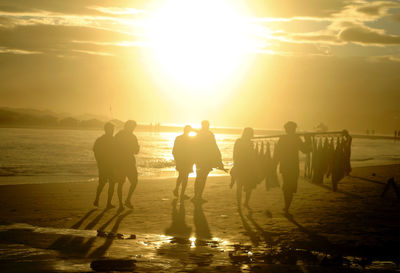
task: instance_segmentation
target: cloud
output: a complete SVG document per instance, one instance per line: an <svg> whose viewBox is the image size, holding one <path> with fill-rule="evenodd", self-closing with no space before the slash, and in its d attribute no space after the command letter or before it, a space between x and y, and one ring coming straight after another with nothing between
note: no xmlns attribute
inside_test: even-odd
<svg viewBox="0 0 400 273"><path fill-rule="evenodd" d="M286 18L299 17L316 17L314 18L330 17L334 14L341 11L345 7L347 6L349 1L345 0L304 0L300 1L296 0L251 0L247 2L254 15L258 17Z"/></svg>
<svg viewBox="0 0 400 273"><path fill-rule="evenodd" d="M318 42L320 43L335 44L339 44L344 43L335 35L326 34L316 32L316 33L293 34L289 36L291 40L291 41L295 42L312 43Z"/></svg>
<svg viewBox="0 0 400 273"><path fill-rule="evenodd" d="M97 6L93 6L91 7L87 7L90 9L96 10L102 13L114 15L131 15L142 14L146 12L143 10L131 8L110 7L103 7Z"/></svg>
<svg viewBox="0 0 400 273"><path fill-rule="evenodd" d="M74 49L83 50L89 50L89 48L75 43L72 41L89 41L93 43L115 43L119 41L132 41L132 36L130 35L101 29L96 29L88 27L77 26L47 25L27 25L25 26L18 26L12 29L6 28L0 28L0 46L8 48L16 48L28 51L39 51L48 54L52 54L56 52L58 54L69 54L67 53Z"/></svg>
<svg viewBox="0 0 400 273"><path fill-rule="evenodd" d="M381 16L386 15L389 8L398 7L400 6L399 3L394 2L390 1L378 1L369 3L366 4L361 6L356 9L357 12L366 14L370 16Z"/></svg>
<svg viewBox="0 0 400 273"><path fill-rule="evenodd" d="M400 63L400 56L384 55L382 56L372 56L368 58L368 61L373 62L391 62Z"/></svg>
<svg viewBox="0 0 400 273"><path fill-rule="evenodd" d="M343 41L347 42L351 42L363 45L400 45L400 36L396 35L392 35L386 34L384 30L371 28L363 25L356 25L344 28L339 34L339 38Z"/></svg>
<svg viewBox="0 0 400 273"><path fill-rule="evenodd" d="M100 15L104 12L91 8L97 6L102 7L106 7L110 4L110 0L94 0L76 1L54 0L17 0L19 1L11 0L2 0L2 5L0 5L0 10L4 11L13 12L23 12L44 11L62 14L87 15ZM134 1L124 0L113 0L112 4L117 7L131 7ZM140 9L146 6L146 0L135 0L134 3L136 9Z"/></svg>
<svg viewBox="0 0 400 273"><path fill-rule="evenodd" d="M23 55L38 54L42 54L42 52L36 51L32 51L17 49L2 47L0 47L0 54L16 54Z"/></svg>
<svg viewBox="0 0 400 273"><path fill-rule="evenodd" d="M114 56L114 54L106 52L97 51L81 50L74 50L76 49L72 50L74 52L86 54L90 55L107 56Z"/></svg>

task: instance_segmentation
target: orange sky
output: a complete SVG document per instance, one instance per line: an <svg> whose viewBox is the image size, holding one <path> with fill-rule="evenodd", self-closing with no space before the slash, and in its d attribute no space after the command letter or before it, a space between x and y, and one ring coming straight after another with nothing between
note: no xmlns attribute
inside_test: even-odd
<svg viewBox="0 0 400 273"><path fill-rule="evenodd" d="M301 128L310 130L322 121L332 129L348 128L354 130L374 129L378 132L389 133L400 128L400 76L400 3L396 1L336 1L330 0L230 1L232 10L225 8L227 1L95 1L4 0L0 8L0 106L43 108L75 114L88 113L110 115L110 104L113 117L123 119L131 118L143 122L180 123L198 123L203 119L208 119L216 126L279 128L288 118L297 121Z"/></svg>

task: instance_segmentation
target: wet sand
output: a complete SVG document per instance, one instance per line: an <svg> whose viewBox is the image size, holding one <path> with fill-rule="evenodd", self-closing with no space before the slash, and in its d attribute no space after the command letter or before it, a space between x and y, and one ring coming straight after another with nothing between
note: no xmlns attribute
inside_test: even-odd
<svg viewBox="0 0 400 273"><path fill-rule="evenodd" d="M294 217L287 217L282 213L283 197L279 187L266 192L263 182L254 191L249 208L237 209L235 189L229 189L230 177L209 177L203 197L209 201L202 205L194 204L189 200L181 204L171 195L176 179L140 179L133 200L134 209L120 212L116 209L104 210L106 190L101 197L100 208L96 209L92 206L97 182L0 186L0 266L4 272L57 272L91 272L90 263L96 260L128 259L136 261L135 271L142 272L157 271L234 272L246 271L259 272L312 272L375 271L379 272L399 270L397 266L400 256L400 200L396 197L394 189L390 189L384 199L380 196L388 179L393 176L400 187L400 165L355 168L350 176L340 182L338 192L332 192L330 182L327 178L323 185L315 185L301 178L291 211ZM187 194L193 196L193 179L189 180ZM115 195L114 204L118 204Z"/></svg>

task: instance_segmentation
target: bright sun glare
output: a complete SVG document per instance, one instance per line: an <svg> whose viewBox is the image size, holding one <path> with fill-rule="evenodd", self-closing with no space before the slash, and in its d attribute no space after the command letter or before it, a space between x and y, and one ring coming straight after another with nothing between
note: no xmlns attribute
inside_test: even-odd
<svg viewBox="0 0 400 273"><path fill-rule="evenodd" d="M174 0L166 2L153 11L145 24L147 38L150 45L153 65L157 65L158 69L169 79L185 88L187 92L214 92L216 88L224 88L228 82L242 73L248 63L249 54L256 45L256 41L252 38L251 27L247 20L242 7L234 5L235 1L221 0Z"/></svg>

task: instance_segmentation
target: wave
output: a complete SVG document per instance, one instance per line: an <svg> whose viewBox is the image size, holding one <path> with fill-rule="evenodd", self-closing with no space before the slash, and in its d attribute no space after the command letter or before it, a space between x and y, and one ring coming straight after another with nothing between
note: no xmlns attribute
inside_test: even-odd
<svg viewBox="0 0 400 273"><path fill-rule="evenodd" d="M174 160L169 160L153 158L149 158L151 159L138 159L138 167L141 168L153 168L158 169L174 167L175 165L175 164Z"/></svg>

